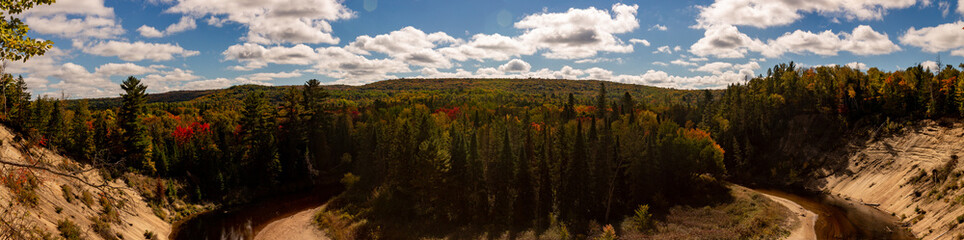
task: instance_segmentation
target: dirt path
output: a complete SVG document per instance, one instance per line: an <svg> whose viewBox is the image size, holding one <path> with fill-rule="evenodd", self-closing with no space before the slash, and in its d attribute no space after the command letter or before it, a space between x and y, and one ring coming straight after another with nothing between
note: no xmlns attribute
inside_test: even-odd
<svg viewBox="0 0 964 240"><path fill-rule="evenodd" d="M290 216L278 219L264 226L255 236L254 240L273 240L310 239L329 239L324 233L316 228L312 223L313 214L321 208L317 207L298 212Z"/></svg>
<svg viewBox="0 0 964 240"><path fill-rule="evenodd" d="M761 195L765 196L778 203L786 207L796 216L798 216L798 223L795 224L795 228L791 230L791 234L785 239L790 240L805 240L818 239L815 231L815 227L818 215L806 209L802 206L790 200L760 192Z"/></svg>

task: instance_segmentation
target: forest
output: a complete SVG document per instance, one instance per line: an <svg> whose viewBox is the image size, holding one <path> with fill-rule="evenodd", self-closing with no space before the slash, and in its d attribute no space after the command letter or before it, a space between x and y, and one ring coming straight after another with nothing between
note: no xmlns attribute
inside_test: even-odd
<svg viewBox="0 0 964 240"><path fill-rule="evenodd" d="M834 141L809 141L815 139L834 139L859 127L878 127L884 131L911 119L960 117L964 112L964 73L948 64L935 73L919 65L890 73L874 68L864 71L843 66L799 67L792 63L776 65L763 75L721 90L676 90L606 82L535 79L400 79L359 86L326 86L313 79L300 86L271 87L247 85L221 90L169 94L151 98L138 78L130 77L121 86L123 92L118 99L68 100L42 96L32 99L22 78L4 74L0 86L3 90L1 121L31 141L105 170L103 174L112 178L130 172L167 180L152 204L171 204L168 198L230 206L283 190L336 185L345 189L333 204L357 219L366 219L368 233L380 236L443 236L457 229L544 230L557 223L574 232L587 232L592 223L615 223L633 215L642 205L658 215L673 205L705 205L727 200L727 181L748 185L785 186L799 185L828 163L787 147L829 150L839 145ZM183 191L161 191L177 186Z"/></svg>

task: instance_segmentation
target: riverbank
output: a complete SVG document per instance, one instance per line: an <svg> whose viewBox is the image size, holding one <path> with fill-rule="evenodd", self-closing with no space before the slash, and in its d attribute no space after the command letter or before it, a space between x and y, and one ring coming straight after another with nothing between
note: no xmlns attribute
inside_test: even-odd
<svg viewBox="0 0 964 240"><path fill-rule="evenodd" d="M788 209L792 213L788 218L796 218L793 220L789 220L791 223L789 229L790 229L790 233L785 240L808 240L817 239L817 235L815 229L818 218L817 214L805 208L799 204L788 199L761 192L757 192L764 196L765 196L773 201L782 205Z"/></svg>
<svg viewBox="0 0 964 240"><path fill-rule="evenodd" d="M317 207L308 209L297 212L289 216L280 218L268 223L258 232L254 236L254 240L280 240L303 239L309 239L326 240L330 239L320 230L313 223L313 218L316 212L322 209L322 205Z"/></svg>
<svg viewBox="0 0 964 240"><path fill-rule="evenodd" d="M964 143L964 124L950 122L942 124L930 120L926 120L906 127L894 134L875 136L876 132L871 132L872 137L867 142L855 142L851 144L849 155L843 158L847 161L844 169L837 171L824 173L829 177L813 182L811 188L836 196L856 202L874 206L896 217L918 237L928 240L937 239L953 239L964 235L964 227L959 226L964 212L961 204L964 200L964 189L961 189L961 177L964 172L954 158L962 154Z"/></svg>

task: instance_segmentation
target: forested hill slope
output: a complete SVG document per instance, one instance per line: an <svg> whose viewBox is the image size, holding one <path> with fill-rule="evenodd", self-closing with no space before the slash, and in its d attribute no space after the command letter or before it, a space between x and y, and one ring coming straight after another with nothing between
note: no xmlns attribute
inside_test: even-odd
<svg viewBox="0 0 964 240"><path fill-rule="evenodd" d="M628 92L638 99L640 103L656 106L667 106L673 103L686 102L694 102L703 95L700 91L671 89L640 85L588 80L532 79L395 79L376 82L360 86L338 85L330 85L324 86L332 97L348 100L370 100L403 94L424 94L430 98L432 93L458 93L455 95L469 95L480 97L499 95L504 96L555 96L562 100L565 95L572 93L578 99L585 99L587 105L597 92L600 84L605 83L610 90L610 97L615 98ZM234 99L241 99L252 92L263 91L269 99L280 101L282 95L291 89L301 88L301 85L285 86L240 85L224 89L189 91L177 91L151 94L147 95L147 103L204 102L225 98ZM96 109L103 109L121 106L121 98L112 98L89 99L91 108ZM718 94L722 91L712 91Z"/></svg>

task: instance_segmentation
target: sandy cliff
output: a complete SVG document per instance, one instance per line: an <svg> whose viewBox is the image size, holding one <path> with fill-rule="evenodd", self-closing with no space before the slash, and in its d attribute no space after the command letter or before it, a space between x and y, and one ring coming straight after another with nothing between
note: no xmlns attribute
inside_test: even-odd
<svg viewBox="0 0 964 240"><path fill-rule="evenodd" d="M858 142L852 144L846 167L832 172L826 172L829 176L817 182L814 187L833 195L839 196L879 208L896 216L918 237L925 239L955 239L960 235L964 235L964 208L961 207L964 202L964 191L961 177L964 167L951 159L964 155L964 124L958 123L940 125L932 121L925 121L907 127L895 134L872 137L865 142Z"/></svg>

